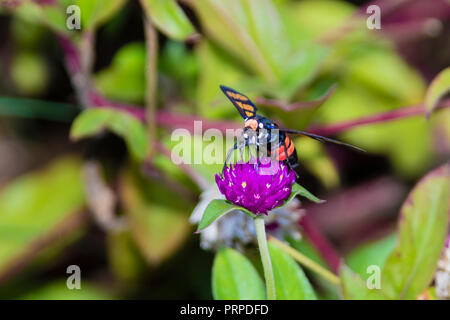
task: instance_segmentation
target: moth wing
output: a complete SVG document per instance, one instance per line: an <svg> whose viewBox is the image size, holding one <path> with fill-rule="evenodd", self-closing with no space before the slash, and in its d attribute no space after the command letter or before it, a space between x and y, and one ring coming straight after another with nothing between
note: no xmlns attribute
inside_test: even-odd
<svg viewBox="0 0 450 320"><path fill-rule="evenodd" d="M361 152L366 152L365 150L353 145L337 140L322 136L302 131L299 131L290 129L280 128L280 131L283 131L292 134L297 134L309 137L316 140L323 142L327 142L336 144L351 148Z"/></svg>
<svg viewBox="0 0 450 320"><path fill-rule="evenodd" d="M220 85L220 87L223 92L236 108L240 114L244 119L252 118L256 115L257 109L253 102L244 94L240 93L233 89L223 85Z"/></svg>

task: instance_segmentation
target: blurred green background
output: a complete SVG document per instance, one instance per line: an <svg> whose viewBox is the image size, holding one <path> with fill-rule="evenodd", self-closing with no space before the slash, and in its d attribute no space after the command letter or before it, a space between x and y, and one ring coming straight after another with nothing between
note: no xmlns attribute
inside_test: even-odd
<svg viewBox="0 0 450 320"><path fill-rule="evenodd" d="M212 182L221 165L175 166L167 155L172 129L192 127L192 119L204 119L204 125L227 127L241 124L240 116L219 89L220 83L238 89L257 103L261 113L290 128L330 135L368 150L367 155L301 138L296 139L303 185L333 205L320 208L306 203L307 214L354 270L364 276L368 254L382 263L394 245L394 230L399 209L411 187L432 168L448 160L450 149L450 110L442 108L425 119L425 102L431 81L450 64L450 9L447 1L375 1L381 8L381 30L367 29L366 1L298 0L185 0L181 1L71 0L26 1L0 0L0 298L15 299L120 299L139 298L162 299L212 299L210 279L214 252L201 249L189 217L201 194ZM82 290L66 290L67 266L79 265L82 273ZM66 7L75 4L81 9L81 30L68 30ZM407 111L390 122L369 118L382 112L393 118L400 107ZM306 236L298 245L299 251L315 254ZM91 112L105 106L115 106L120 112ZM438 106L447 89L440 89L433 101ZM85 119L78 118L70 131L74 120L81 111ZM365 125L356 125L361 118L367 120Z"/></svg>

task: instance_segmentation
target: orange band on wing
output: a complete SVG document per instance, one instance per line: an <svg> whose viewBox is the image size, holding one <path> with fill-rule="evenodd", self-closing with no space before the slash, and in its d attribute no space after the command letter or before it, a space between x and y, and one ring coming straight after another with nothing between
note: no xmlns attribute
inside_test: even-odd
<svg viewBox="0 0 450 320"><path fill-rule="evenodd" d="M286 136L286 138L284 142L287 147L288 145L287 152L287 156L286 153L286 149L284 145L281 146L277 149L276 154L276 158L278 161L282 161L287 159L287 157L291 156L293 153L295 149L295 145L292 142L289 137Z"/></svg>
<svg viewBox="0 0 450 320"><path fill-rule="evenodd" d="M286 155L284 146L282 146L278 148L276 152L276 158L279 162L280 161L286 160Z"/></svg>
<svg viewBox="0 0 450 320"><path fill-rule="evenodd" d="M291 142L290 146L288 148L288 156L291 156L295 149L295 147L293 143Z"/></svg>
<svg viewBox="0 0 450 320"><path fill-rule="evenodd" d="M230 92L232 91L227 91L227 94L234 99L236 99L244 101L248 101L248 98L247 97L242 95L238 93Z"/></svg>
<svg viewBox="0 0 450 320"><path fill-rule="evenodd" d="M236 101L236 102L240 108L248 111L252 111L254 110L253 106L249 105L250 104L243 103L239 101Z"/></svg>

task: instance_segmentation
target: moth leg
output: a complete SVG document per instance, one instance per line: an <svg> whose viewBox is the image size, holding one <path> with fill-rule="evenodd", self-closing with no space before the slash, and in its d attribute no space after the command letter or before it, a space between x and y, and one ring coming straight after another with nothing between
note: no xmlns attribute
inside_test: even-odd
<svg viewBox="0 0 450 320"><path fill-rule="evenodd" d="M256 148L256 152L257 152L256 156L257 170L259 170L259 167L262 157L259 145L259 143L257 143Z"/></svg>
<svg viewBox="0 0 450 320"><path fill-rule="evenodd" d="M240 142L238 149L239 147L240 159L241 163L245 162L244 161L244 154L245 148L248 144L248 140L247 140L241 136L240 141L241 139L241 144Z"/></svg>
<svg viewBox="0 0 450 320"><path fill-rule="evenodd" d="M230 149L227 153L226 159L224 163L223 170L222 168L222 173L223 173L233 153L238 147L237 142L236 142L233 147L233 148Z"/></svg>
<svg viewBox="0 0 450 320"><path fill-rule="evenodd" d="M254 144L249 144L248 147L248 155L249 157L248 162L251 163L252 163L253 159L252 145Z"/></svg>
<svg viewBox="0 0 450 320"><path fill-rule="evenodd" d="M295 171L291 164L288 160L286 160L287 166L288 164L289 169L293 171L296 177L297 180L299 177L298 173Z"/></svg>
<svg viewBox="0 0 450 320"><path fill-rule="evenodd" d="M267 144L265 143L261 143L259 139L257 145L257 166L259 169L260 164L266 164L262 161L264 157L266 161L267 159Z"/></svg>

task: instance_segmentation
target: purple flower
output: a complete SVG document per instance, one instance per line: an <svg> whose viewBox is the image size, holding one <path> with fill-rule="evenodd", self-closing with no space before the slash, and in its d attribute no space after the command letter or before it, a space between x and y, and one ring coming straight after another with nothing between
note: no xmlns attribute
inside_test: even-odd
<svg viewBox="0 0 450 320"><path fill-rule="evenodd" d="M216 174L215 179L221 193L225 196L227 200L239 206L243 207L256 214L267 214L268 211L283 204L285 200L289 198L295 178L295 173L281 162L259 161L258 159L258 164L252 163L229 165L225 168L223 175Z"/></svg>

